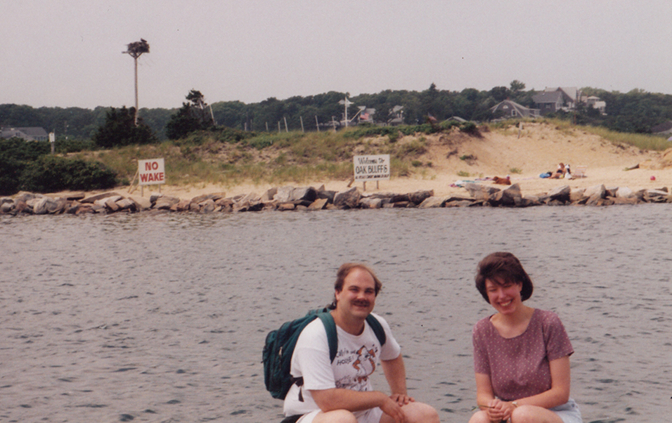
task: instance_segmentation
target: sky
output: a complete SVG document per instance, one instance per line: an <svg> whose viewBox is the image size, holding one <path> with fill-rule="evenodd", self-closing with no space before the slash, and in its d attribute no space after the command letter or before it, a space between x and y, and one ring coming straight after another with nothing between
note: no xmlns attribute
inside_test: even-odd
<svg viewBox="0 0 672 423"><path fill-rule="evenodd" d="M441 90L461 91L466 88L486 90L518 80L539 91L547 87L590 87L622 92L639 89L650 92L672 94L672 4L671 0L371 0L133 0L0 0L0 104L23 104L35 107L108 107L135 106L133 57L123 53L131 42L147 39L151 51L138 59L139 107L178 109L191 89L200 90L208 104L223 101L259 102L271 97L281 99L337 91L355 95L392 90L424 91L433 83Z"/></svg>

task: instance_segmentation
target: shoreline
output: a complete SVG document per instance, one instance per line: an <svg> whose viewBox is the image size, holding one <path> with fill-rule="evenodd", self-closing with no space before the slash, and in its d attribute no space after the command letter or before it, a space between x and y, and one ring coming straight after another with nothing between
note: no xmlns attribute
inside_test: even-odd
<svg viewBox="0 0 672 423"><path fill-rule="evenodd" d="M667 187L632 189L628 187L607 186L603 184L571 187L566 180L553 180L553 186L547 191L531 195L524 195L520 184L513 178L511 185L495 184L491 181L461 181L460 187L450 186L453 192L441 191L439 196L433 189L407 192L382 192L380 187L368 192L361 190L356 186L337 191L326 189L326 185L302 187L285 186L269 188L261 196L253 192L230 195L224 192L202 193L188 200L165 193L149 192L149 198L136 195L125 195L116 191L88 194L83 192L55 196L23 192L13 198L5 197L0 199L0 214L17 215L97 214L149 212L194 212L199 213L281 211L308 211L346 209L473 207L506 207L513 208L543 206L585 205L589 206L632 205L647 203L672 203L672 195ZM581 179L582 185L588 184Z"/></svg>
<svg viewBox="0 0 672 423"><path fill-rule="evenodd" d="M561 203L594 204L583 197L583 192L601 192L600 204L623 203L618 198L636 198L635 202L666 201L672 186L672 148L662 151L645 151L629 145L613 143L579 128L562 128L546 123L526 123L522 131L514 126L494 131L485 131L477 136L469 136L459 132L399 137L396 143L401 146L405 144L422 145L414 159L410 176L398 177L365 184L327 178L274 184L245 182L229 185L202 183L191 185L148 185L141 187L120 186L107 191L45 193L46 200L37 209L39 213L55 213L90 204L94 212L135 211L153 209L160 195L168 206L160 203L161 209L177 211L223 210L242 211L268 209L292 210L310 207L315 199L326 197L327 203L313 205L312 209L340 207L332 202L335 195L357 187L358 198L381 199L380 204L350 204L345 208L418 207L421 203L399 199L414 193L428 192L441 206L454 201L468 201L472 204L512 206L489 196L507 189L506 185L493 184L493 179L507 177L517 187L511 198L518 198L513 206L526 206L550 203L558 190L569 194L560 197ZM2 197L0 213L31 213L39 195L20 193L10 197ZM583 169L586 177L571 179L541 179L540 174L554 170L559 162L570 163L574 171ZM315 193L299 198L283 196L273 199L278 192L287 192L291 187L301 191L311 187ZM489 191L487 195L464 188L472 182ZM16 206L16 199L22 199L25 205ZM209 199L216 205L199 204ZM248 201L249 205L237 204L240 200Z"/></svg>

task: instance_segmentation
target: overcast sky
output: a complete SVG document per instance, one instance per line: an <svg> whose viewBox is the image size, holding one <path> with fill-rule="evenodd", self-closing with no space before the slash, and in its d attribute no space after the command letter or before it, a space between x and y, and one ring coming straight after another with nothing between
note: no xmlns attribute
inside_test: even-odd
<svg viewBox="0 0 672 423"><path fill-rule="evenodd" d="M465 88L484 90L509 85L514 78L525 83L527 89L542 89L547 86L592 87L624 92L637 88L672 95L672 0L356 0L218 0L0 0L0 102L52 107L134 106L133 58L123 53L128 43L146 39L152 51L139 57L139 107L178 108L191 88L202 91L208 103L223 101L258 102L270 97L281 99L338 91L355 95L386 90L425 90L434 82L439 89L460 91Z"/></svg>

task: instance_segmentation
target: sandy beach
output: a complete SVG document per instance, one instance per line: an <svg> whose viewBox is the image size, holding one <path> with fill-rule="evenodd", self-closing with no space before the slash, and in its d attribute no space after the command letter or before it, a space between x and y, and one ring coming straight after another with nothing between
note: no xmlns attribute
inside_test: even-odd
<svg viewBox="0 0 672 423"><path fill-rule="evenodd" d="M533 195L543 193L559 186L568 185L572 188L583 188L603 184L607 187L627 187L635 191L642 189L655 189L672 186L672 148L662 152L641 150L631 146L617 145L580 129L560 129L548 123L525 123L522 130L512 126L505 131L494 131L483 133L481 137L472 137L462 134L439 134L427 136L427 151L418 159L423 165L414 169L414 174L408 177L394 177L385 181L367 183L365 193L385 192L406 193L421 190L433 190L436 196L465 195L467 190L453 186L458 181L510 176L512 182L520 185L523 195ZM161 193L183 199L189 199L203 194L225 192L227 196L251 193L261 194L276 185L245 183L233 186L204 184L192 186L161 185ZM559 162L571 164L571 169L585 168L585 177L572 179L545 179L538 177L542 173L555 170ZM327 190L339 191L347 189L350 180L314 180L298 183L287 183L282 185L318 187L324 185ZM144 187L144 194L146 198L158 190L158 185ZM398 142L410 142L419 137L405 137ZM364 190L362 182L352 185ZM474 156L472 160L461 160L465 156ZM637 169L625 170L638 165ZM493 184L487 180L480 183Z"/></svg>

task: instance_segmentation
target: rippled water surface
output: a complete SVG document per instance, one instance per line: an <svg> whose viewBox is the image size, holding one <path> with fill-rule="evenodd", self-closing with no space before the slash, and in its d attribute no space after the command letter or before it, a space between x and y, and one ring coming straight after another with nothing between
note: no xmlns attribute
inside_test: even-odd
<svg viewBox="0 0 672 423"><path fill-rule="evenodd" d="M576 352L572 357L572 395L581 407L586 422L662 422L672 416L672 300L670 278L672 267L672 208L668 205L642 205L634 207L541 207L529 209L467 209L338 211L311 213L254 213L203 215L188 214L33 217L0 217L0 421L37 422L185 421L279 422L282 404L264 390L261 351L266 332L331 300L335 270L345 261L364 261L373 265L385 285L375 309L389 320L405 357L411 395L438 408L442 422L466 422L476 401L471 349L471 329L476 320L493 312L472 286L476 264L484 255L497 250L509 250L519 257L537 285L531 306L557 311L566 326ZM373 386L385 388L385 380L378 374Z"/></svg>

